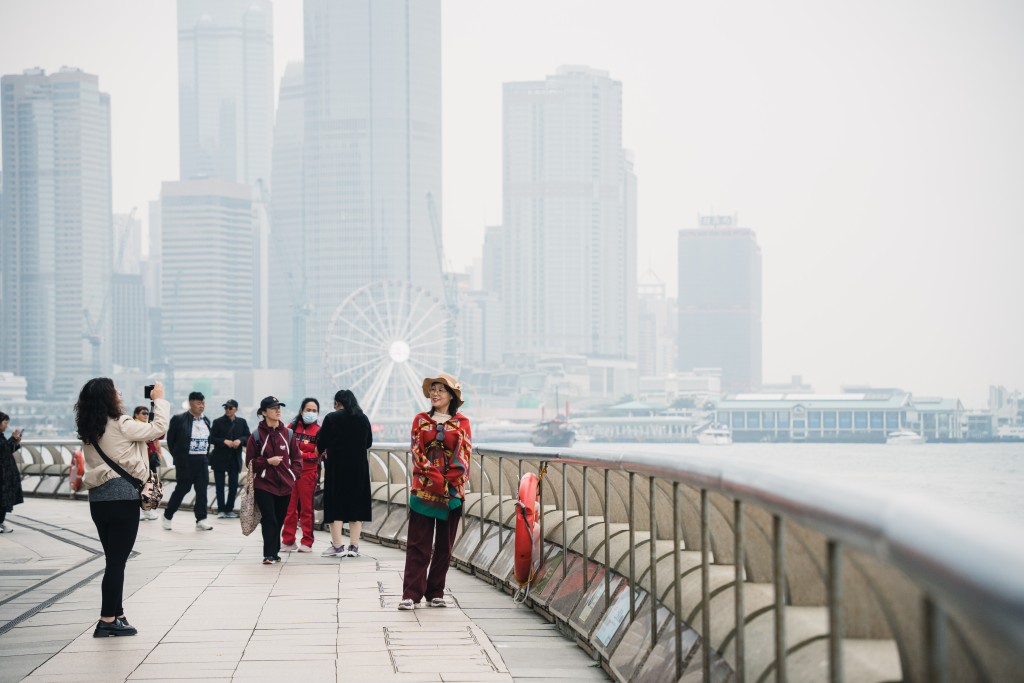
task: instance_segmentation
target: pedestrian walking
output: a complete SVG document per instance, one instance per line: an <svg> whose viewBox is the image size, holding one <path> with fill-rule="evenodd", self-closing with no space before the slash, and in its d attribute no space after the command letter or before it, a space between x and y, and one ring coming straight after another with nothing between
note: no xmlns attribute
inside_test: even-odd
<svg viewBox="0 0 1024 683"><path fill-rule="evenodd" d="M136 540L139 524L140 496L135 484L106 463L108 459L138 481L147 480L150 472L146 444L167 430L170 406L163 398L163 385L156 382L151 393L155 414L152 422L143 422L124 415L120 394L110 378L94 378L84 384L75 407L77 433L83 444L84 457L88 467L82 482L83 490L88 490L90 513L104 551L105 568L101 586L101 607L99 620L94 631L94 637L133 636L138 632L127 620L123 606L123 588L126 563Z"/></svg>
<svg viewBox="0 0 1024 683"><path fill-rule="evenodd" d="M301 472L302 462L294 435L281 420L281 408L286 406L274 396L268 396L262 399L258 414L263 418L246 443L246 466L252 464L252 471L255 502L261 513L260 523L263 537L263 565L281 561L280 554L281 532L291 493Z"/></svg>
<svg viewBox="0 0 1024 683"><path fill-rule="evenodd" d="M461 386L453 376L443 373L436 377L423 379L423 394L430 399L431 408L414 416L411 433L411 448L413 464L403 595L397 609L410 611L425 597L431 607L445 607L444 593L446 577L462 511L465 487L469 480L472 445L470 421L457 410L463 403Z"/></svg>
<svg viewBox="0 0 1024 683"><path fill-rule="evenodd" d="M172 417L167 432L167 443L175 468L176 485L166 505L161 525L166 530L172 530L172 519L188 491L194 487L195 493L194 505L195 527L199 530L210 530L214 527L207 521L207 492L209 484L208 457L211 423L204 414L205 397L200 391L193 391L188 396L189 409L183 413Z"/></svg>
<svg viewBox="0 0 1024 683"><path fill-rule="evenodd" d="M162 435L154 439L146 442L148 462L151 471L156 472L160 466L159 443ZM135 408L133 412L133 418L138 421L146 423L150 422L150 410L147 406L141 405ZM139 517L140 521L150 521L158 519L158 513L154 510L144 510L140 509Z"/></svg>
<svg viewBox="0 0 1024 683"><path fill-rule="evenodd" d="M22 429L13 430L11 437L5 437L10 418L6 413L0 412L0 533L12 533L14 529L5 523L6 515L13 510L14 506L20 504L24 501L21 483L21 473L14 458L14 452L21 448Z"/></svg>
<svg viewBox="0 0 1024 683"><path fill-rule="evenodd" d="M250 429L245 419L237 416L239 404L236 400L230 399L223 404L224 415L213 421L210 432L212 447L210 462L214 475L218 513L217 518L237 518L239 514L234 511L235 500L237 495L239 474L242 466L242 451L250 435Z"/></svg>
<svg viewBox="0 0 1024 683"><path fill-rule="evenodd" d="M370 422L360 407L354 394L349 390L340 390L335 394L334 403L335 411L325 417L319 435L316 448L324 456L325 466L324 495L324 521L330 523L331 544L321 555L327 557L358 557L362 523L371 521L371 496L369 467L367 451L372 445L372 434ZM341 534L343 521L349 523L349 543L347 547L343 544Z"/></svg>
<svg viewBox="0 0 1024 683"><path fill-rule="evenodd" d="M311 552L314 540L313 527L314 523L313 500L314 492L319 479L319 457L316 444L320 427L318 420L320 403L314 398L304 398L298 413L290 425L297 443L302 463L302 469L298 481L292 491L286 516L283 525L281 551ZM296 545L296 531L301 522L302 533L301 545Z"/></svg>

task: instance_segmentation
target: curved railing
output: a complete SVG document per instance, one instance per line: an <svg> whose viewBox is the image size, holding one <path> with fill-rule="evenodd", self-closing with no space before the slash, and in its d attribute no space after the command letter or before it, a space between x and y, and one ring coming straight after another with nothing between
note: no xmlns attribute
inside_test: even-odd
<svg viewBox="0 0 1024 683"><path fill-rule="evenodd" d="M1019 529L981 516L967 519L928 500L906 495L898 501L851 491L830 482L772 475L750 467L705 458L628 453L613 455L580 451L524 451L475 449L471 484L454 556L459 567L512 593L513 588L515 496L523 473L544 471L542 490L543 560L527 604L558 624L620 681L704 680L709 681L1024 681L1024 551ZM387 543L405 543L410 457L404 446L379 445L370 450L375 519L363 531ZM67 447L49 443L33 453L66 453ZM40 484L54 476L36 462Z"/></svg>

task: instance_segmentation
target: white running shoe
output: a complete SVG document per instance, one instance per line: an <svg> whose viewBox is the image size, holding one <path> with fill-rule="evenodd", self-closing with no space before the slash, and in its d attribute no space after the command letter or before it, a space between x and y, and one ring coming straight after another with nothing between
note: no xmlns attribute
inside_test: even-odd
<svg viewBox="0 0 1024 683"><path fill-rule="evenodd" d="M402 611L411 610L415 608L414 602L410 599L403 599L398 605L397 609Z"/></svg>
<svg viewBox="0 0 1024 683"><path fill-rule="evenodd" d="M299 545L298 549L296 550L300 553L308 553L312 552L312 550L311 546L303 545Z"/></svg>
<svg viewBox="0 0 1024 683"><path fill-rule="evenodd" d="M172 520L167 518L166 516L161 516L162 524L162 529L170 531L172 528Z"/></svg>
<svg viewBox="0 0 1024 683"><path fill-rule="evenodd" d="M331 541L328 546L321 554L322 557L345 557L346 550L344 545L334 547Z"/></svg>
<svg viewBox="0 0 1024 683"><path fill-rule="evenodd" d="M14 533L14 529L3 523L1 524L0 525L0 533Z"/></svg>
<svg viewBox="0 0 1024 683"><path fill-rule="evenodd" d="M197 520L196 524L196 528L200 530L212 530L213 527L205 518L201 520Z"/></svg>
<svg viewBox="0 0 1024 683"><path fill-rule="evenodd" d="M146 520L156 520L159 516L156 511L150 510L142 512Z"/></svg>
<svg viewBox="0 0 1024 683"><path fill-rule="evenodd" d="M280 548L281 552L293 552L298 549L296 543L290 544L282 544Z"/></svg>

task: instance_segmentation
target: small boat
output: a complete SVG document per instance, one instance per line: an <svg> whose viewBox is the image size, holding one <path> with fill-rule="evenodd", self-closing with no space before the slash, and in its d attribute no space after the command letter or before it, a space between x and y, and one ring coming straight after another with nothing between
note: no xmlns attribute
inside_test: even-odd
<svg viewBox="0 0 1024 683"><path fill-rule="evenodd" d="M906 429L902 429L889 433L885 442L890 445L918 445L926 443L925 437L911 430Z"/></svg>
<svg viewBox="0 0 1024 683"><path fill-rule="evenodd" d="M531 442L534 446L553 447L572 447L575 442L576 436L575 432L566 421L558 419L541 422L533 431L531 435Z"/></svg>
<svg viewBox="0 0 1024 683"><path fill-rule="evenodd" d="M732 444L731 431L727 425L718 423L712 423L697 432L697 440L699 444L708 445L728 445Z"/></svg>
<svg viewBox="0 0 1024 683"><path fill-rule="evenodd" d="M999 440L1012 441L1019 441L1024 440L1024 426L1020 425L1002 425L998 428L996 436Z"/></svg>

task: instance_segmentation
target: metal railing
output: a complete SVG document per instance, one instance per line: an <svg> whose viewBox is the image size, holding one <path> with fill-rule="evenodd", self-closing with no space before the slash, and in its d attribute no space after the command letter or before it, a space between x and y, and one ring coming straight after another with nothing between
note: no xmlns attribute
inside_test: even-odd
<svg viewBox="0 0 1024 683"><path fill-rule="evenodd" d="M573 450L497 450L481 447L475 450L461 533L453 555L460 568L513 592L515 500L521 475L547 467L541 486L543 557L528 605L560 624L618 680L675 680L696 675L705 681L923 681L939 683L1024 681L1024 549L1019 528L909 495L896 500L852 491L832 482L768 474L753 467L691 456L669 456L632 452L615 455ZM375 518L363 531L391 543L404 543L411 462L405 446L379 445L370 450ZM39 488L61 468L38 460L64 460L75 444L31 443L37 494L59 494L61 485Z"/></svg>

